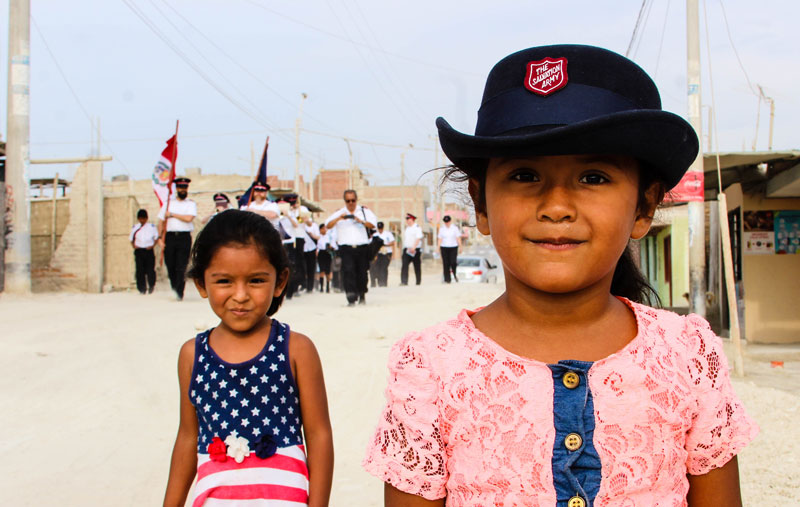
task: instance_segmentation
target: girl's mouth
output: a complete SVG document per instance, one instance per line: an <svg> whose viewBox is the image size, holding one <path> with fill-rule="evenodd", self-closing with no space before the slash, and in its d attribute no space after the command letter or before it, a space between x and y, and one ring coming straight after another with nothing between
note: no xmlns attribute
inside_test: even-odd
<svg viewBox="0 0 800 507"><path fill-rule="evenodd" d="M555 238L543 238L531 240L530 241L540 247L550 250L554 250L558 251L569 250L576 248L586 241L569 238L557 237Z"/></svg>
<svg viewBox="0 0 800 507"><path fill-rule="evenodd" d="M237 309L235 308L230 310L231 312L232 313L237 316L243 316L250 312L246 309Z"/></svg>

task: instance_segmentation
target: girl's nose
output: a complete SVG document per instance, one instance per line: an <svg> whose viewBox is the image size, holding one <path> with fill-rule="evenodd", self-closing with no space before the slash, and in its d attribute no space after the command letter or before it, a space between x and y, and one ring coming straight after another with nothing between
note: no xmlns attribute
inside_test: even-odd
<svg viewBox="0 0 800 507"><path fill-rule="evenodd" d="M541 221L546 221L558 223L563 221L570 222L576 219L577 211L574 204L573 197L569 189L561 185L552 185L542 191L539 197L539 204L537 210L537 219Z"/></svg>
<svg viewBox="0 0 800 507"><path fill-rule="evenodd" d="M247 290L247 283L237 283L234 290L233 297L234 301L241 302L247 300L249 296Z"/></svg>

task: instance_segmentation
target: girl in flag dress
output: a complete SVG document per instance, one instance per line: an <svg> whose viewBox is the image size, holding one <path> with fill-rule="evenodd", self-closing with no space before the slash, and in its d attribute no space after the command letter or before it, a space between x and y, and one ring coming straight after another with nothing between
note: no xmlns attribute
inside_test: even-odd
<svg viewBox="0 0 800 507"><path fill-rule="evenodd" d="M331 486L333 461L333 447L326 395L320 359L311 340L272 317L281 305L289 276L289 265L279 234L266 218L246 211L226 210L217 215L199 234L194 245L188 275L221 321L216 327L200 333L181 347L178 362L180 397L180 423L173 451L164 506L183 506L193 480L197 476L192 506L204 505L327 506Z"/></svg>
<svg viewBox="0 0 800 507"><path fill-rule="evenodd" d="M502 59L489 74L474 136L457 132L441 117L437 121L442 148L454 165L446 175L468 184L480 233L490 236L505 269L505 293L485 307L463 311L452 319L402 338L390 351L387 402L363 462L366 470L383 480L386 506L693 506L741 506L736 456L758 431L732 389L721 341L699 315L682 316L644 305L652 291L634 263L627 243L645 236L664 192L677 184L696 156L699 142L691 126L680 117L662 110L656 85L635 63L613 52L589 46L562 45L526 49Z"/></svg>

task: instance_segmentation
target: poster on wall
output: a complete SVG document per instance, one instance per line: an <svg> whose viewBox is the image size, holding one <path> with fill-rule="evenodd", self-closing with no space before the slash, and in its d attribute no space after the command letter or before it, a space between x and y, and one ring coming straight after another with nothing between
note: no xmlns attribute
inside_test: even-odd
<svg viewBox="0 0 800 507"><path fill-rule="evenodd" d="M774 214L775 242L775 252L779 254L800 254L800 211L776 211Z"/></svg>
<svg viewBox="0 0 800 507"><path fill-rule="evenodd" d="M744 211L743 216L742 243L744 254L775 254L775 240L774 215L774 211Z"/></svg>

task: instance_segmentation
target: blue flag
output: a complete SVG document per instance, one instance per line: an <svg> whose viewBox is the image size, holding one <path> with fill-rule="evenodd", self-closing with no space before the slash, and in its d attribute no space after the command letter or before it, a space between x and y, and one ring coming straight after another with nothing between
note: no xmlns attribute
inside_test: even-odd
<svg viewBox="0 0 800 507"><path fill-rule="evenodd" d="M260 164L258 173L255 180L251 184L247 191L238 199L238 204L240 208L249 204L252 198L253 185L254 186L256 182L262 182L266 184L267 180L267 152L269 144L269 137L267 137Z"/></svg>

